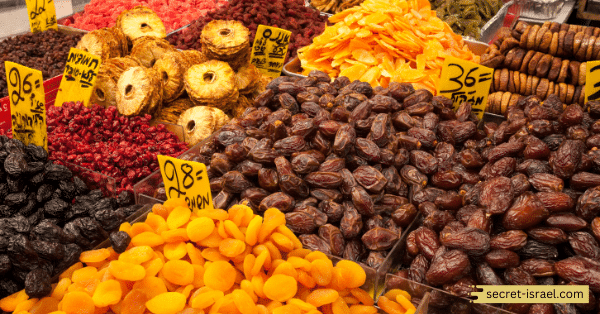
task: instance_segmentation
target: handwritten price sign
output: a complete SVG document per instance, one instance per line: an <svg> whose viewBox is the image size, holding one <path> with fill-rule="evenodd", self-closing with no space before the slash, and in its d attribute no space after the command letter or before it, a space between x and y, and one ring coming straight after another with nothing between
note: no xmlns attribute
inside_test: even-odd
<svg viewBox="0 0 600 314"><path fill-rule="evenodd" d="M33 33L44 31L48 29L58 29L55 6L53 0L26 0L27 8L31 31Z"/></svg>
<svg viewBox="0 0 600 314"><path fill-rule="evenodd" d="M252 49L251 62L254 65L264 74L275 78L280 76L282 70L284 65L284 61L287 53L291 32L283 29L263 25L259 25L257 30Z"/></svg>
<svg viewBox="0 0 600 314"><path fill-rule="evenodd" d="M56 98L55 106L62 106L63 103L69 101L81 101L85 106L89 106L89 102L97 76L101 62L100 58L85 51L71 47L66 63L64 72Z"/></svg>
<svg viewBox="0 0 600 314"><path fill-rule="evenodd" d="M588 61L586 67L586 75L585 96L585 104L589 101L595 101L600 99L600 60L596 61Z"/></svg>
<svg viewBox="0 0 600 314"><path fill-rule="evenodd" d="M184 198L188 204L189 208L201 210L204 209L214 209L209 181L206 170L206 166L201 163L182 160L167 156L157 155L158 160L161 173L165 187L166 193L168 199L175 198Z"/></svg>
<svg viewBox="0 0 600 314"><path fill-rule="evenodd" d="M13 135L16 138L22 141L25 145L32 144L44 147L47 151L47 136L46 117L45 96L43 82L43 77L41 71L35 70L6 60L5 65L8 88Z"/></svg>
<svg viewBox="0 0 600 314"><path fill-rule="evenodd" d="M493 69L468 61L452 57L446 57L442 70L440 81L438 85L438 94L450 98L453 102L453 109L457 110L460 105L464 102L469 102L472 106L472 112L476 113L479 118L482 118L485 110L491 82L493 75Z"/></svg>

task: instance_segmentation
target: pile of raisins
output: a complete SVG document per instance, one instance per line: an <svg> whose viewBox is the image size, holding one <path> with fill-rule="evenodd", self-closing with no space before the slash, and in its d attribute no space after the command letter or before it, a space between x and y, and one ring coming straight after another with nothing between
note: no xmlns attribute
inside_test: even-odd
<svg viewBox="0 0 600 314"><path fill-rule="evenodd" d="M289 51L287 61L297 55L297 49L308 45L312 42L312 38L323 32L328 17L320 15L319 11L305 6L304 0L231 0L221 7L208 13L204 16L191 23L189 27L179 32L173 34L167 38L171 44L182 50L191 49L200 50L202 44L200 39L202 30L207 23L213 20L236 20L241 22L251 31L250 42L252 46L258 26L262 24L284 29L292 32L289 42Z"/></svg>
<svg viewBox="0 0 600 314"><path fill-rule="evenodd" d="M63 74L64 69L68 54L71 47L75 47L83 34L75 34L71 35L58 31L50 29L50 30L33 34L31 33L12 37L5 39L0 42L0 98L8 96L7 84L5 66L5 61L11 61L41 71L43 76L44 80Z"/></svg>
<svg viewBox="0 0 600 314"><path fill-rule="evenodd" d="M139 205L134 205L133 194L124 191L116 198L105 198L100 190L90 190L80 178L74 177L68 168L54 163L48 159L48 154L43 148L33 145L24 146L20 141L0 135L0 299L24 288L28 296L37 298L46 296L51 290L51 278L78 261L81 251L92 248L109 237L110 232L116 230L124 220L139 209Z"/></svg>

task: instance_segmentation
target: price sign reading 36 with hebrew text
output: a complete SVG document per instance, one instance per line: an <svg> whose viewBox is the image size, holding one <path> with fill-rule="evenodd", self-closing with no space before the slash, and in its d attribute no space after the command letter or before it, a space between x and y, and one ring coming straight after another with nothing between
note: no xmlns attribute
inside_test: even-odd
<svg viewBox="0 0 600 314"><path fill-rule="evenodd" d="M161 173L165 187L166 195L168 199L175 198L182 198L186 200L190 209L195 210L210 209L214 209L209 180L207 175L206 166L202 163L183 160L167 156L157 155L158 160Z"/></svg>
<svg viewBox="0 0 600 314"><path fill-rule="evenodd" d="M100 58L85 51L71 47L66 63L64 72L56 98L55 106L62 106L63 103L69 101L80 101L88 107L101 62Z"/></svg>
<svg viewBox="0 0 600 314"><path fill-rule="evenodd" d="M47 134L46 117L45 96L43 82L43 77L41 71L32 69L6 60L5 65L8 88L12 126L13 137L20 140L26 145L31 144L44 147L47 151Z"/></svg>
<svg viewBox="0 0 600 314"><path fill-rule="evenodd" d="M472 104L472 112L476 113L479 118L482 118L486 107L490 86L493 76L493 69L468 61L449 56L445 60L438 85L438 95L444 96L452 100L453 104L453 109L457 110L461 103L468 102Z"/></svg>
<svg viewBox="0 0 600 314"><path fill-rule="evenodd" d="M259 25L256 34L252 48L251 63L254 65L264 74L275 78L280 76L287 53L291 32L283 29L261 25Z"/></svg>
<svg viewBox="0 0 600 314"><path fill-rule="evenodd" d="M35 33L44 31L48 29L58 29L54 0L25 0L29 19L31 32Z"/></svg>
<svg viewBox="0 0 600 314"><path fill-rule="evenodd" d="M585 104L589 101L595 101L600 100L600 60L596 61L588 61L586 67L586 75L585 96Z"/></svg>

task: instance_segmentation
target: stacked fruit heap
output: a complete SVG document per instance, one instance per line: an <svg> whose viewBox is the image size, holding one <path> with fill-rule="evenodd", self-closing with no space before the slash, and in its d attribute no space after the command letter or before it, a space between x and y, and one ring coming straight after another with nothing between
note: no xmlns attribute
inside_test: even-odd
<svg viewBox="0 0 600 314"><path fill-rule="evenodd" d="M309 4L322 12L331 13L338 13L344 10L361 4L365 0L311 0Z"/></svg>
<svg viewBox="0 0 600 314"><path fill-rule="evenodd" d="M168 40L179 49L200 49L202 45L201 38L201 33L206 24L214 20L237 20L250 30L250 42L253 43L258 25L264 25L281 28L292 32L289 44L287 60L295 57L297 49L310 44L313 37L322 33L327 21L326 17L320 15L318 11L305 5L304 0L231 0L221 7L194 21L189 27L169 36Z"/></svg>
<svg viewBox="0 0 600 314"><path fill-rule="evenodd" d="M138 6L147 6L157 13L165 25L167 33L189 24L190 22L227 3L225 0L199 0L159 1L137 0L130 1L116 0L93 0L85 5L84 11L75 14L63 22L59 21L65 25L89 31L95 30L113 25L122 11L128 10Z"/></svg>
<svg viewBox="0 0 600 314"><path fill-rule="evenodd" d="M161 205L154 205L144 222L121 224L120 231L111 236L112 247L83 252L78 262L61 274L57 285L34 295L26 291L20 291L0 301L1 310L17 313L24 311L33 314L61 311L66 314L132 313L150 312L157 314L194 313L231 313L248 314L289 313L374 314L378 312L371 295L360 287L366 282L366 273L357 263L342 260L334 264L325 254L304 249L296 236L286 227L284 214L274 208L267 209L264 218L256 215L248 206L238 205L227 211L220 209L192 212L182 199L172 199ZM414 314L415 309L410 296L402 291L394 291L395 299L380 303L380 307L392 314Z"/></svg>
<svg viewBox="0 0 600 314"><path fill-rule="evenodd" d="M268 81L250 61L249 31L241 23L234 21L213 21L205 26L202 36L202 50L177 50L166 41L164 31L145 32L144 24L155 30L164 29L160 20L153 12L146 8L140 7L120 14L116 28L93 31L83 37L78 46L103 58L103 63L99 71L96 87L92 94L91 102L107 107L116 106L120 114L127 116L147 114L153 115L156 120L179 124L185 129L188 143L193 145L207 137L229 120L229 116L238 116L250 105L252 100ZM129 53L127 40L133 44Z"/></svg>
<svg viewBox="0 0 600 314"><path fill-rule="evenodd" d="M488 112L506 114L508 107L514 106L519 99L524 96L535 95L543 100L552 94L558 95L562 103L584 105L587 61L600 60L600 28L594 27L546 22L541 26L519 22L513 31L503 30L498 40L491 45L481 59L482 64L495 69L493 82L488 100Z"/></svg>
<svg viewBox="0 0 600 314"><path fill-rule="evenodd" d="M31 145L25 146L20 141L0 135L0 299L25 288L28 295L35 297L44 296L51 287L50 278L59 274L79 259L79 255L83 250L92 248L108 237L108 233L116 229L128 217L140 208L134 204L133 195L129 192L123 192L116 198L104 198L100 190L90 191L84 182L78 177L74 177L69 169L49 160L47 152L41 147Z"/></svg>
<svg viewBox="0 0 600 314"><path fill-rule="evenodd" d="M593 292L600 293L600 205L599 145L600 138L600 103L589 102L590 114L576 104L565 107L555 94L543 102L536 96L525 97L509 111L508 120L499 125L488 123L483 130L477 130L475 118L468 104L462 104L456 113L451 110L451 101L422 90L415 91L408 85L393 83L386 89L340 77L330 83L327 74L314 72L304 79L285 77L275 79L255 101L257 107L222 128L209 143L200 148L200 155L183 157L207 164L216 207L227 208L244 201L259 213L273 206L285 212L288 226L306 247L379 267L400 235L400 228L408 225L419 212L424 216L422 226L408 237L405 266L411 270L399 273L418 282L438 287L464 297L474 284L499 284L574 283L590 285Z"/></svg>
<svg viewBox="0 0 600 314"><path fill-rule="evenodd" d="M74 47L83 35L79 34L69 34L51 29L50 30L33 34L31 33L25 34L3 39L0 42L0 98L8 97L8 83L6 77L5 61L11 61L41 71L44 79L46 80L63 74L66 61L71 47Z"/></svg>
<svg viewBox="0 0 600 314"><path fill-rule="evenodd" d="M368 0L357 6L343 11L329 18L330 23L336 23L326 27L324 32L315 38L310 45L299 49L298 53L305 76L312 70L324 71L331 77L345 76L352 80L361 80L375 86L387 87L390 82L412 83L416 89L425 88L435 94L446 55L477 62L480 58L473 54L464 43L462 37L453 33L446 23L439 19L431 9L428 1L414 0Z"/></svg>

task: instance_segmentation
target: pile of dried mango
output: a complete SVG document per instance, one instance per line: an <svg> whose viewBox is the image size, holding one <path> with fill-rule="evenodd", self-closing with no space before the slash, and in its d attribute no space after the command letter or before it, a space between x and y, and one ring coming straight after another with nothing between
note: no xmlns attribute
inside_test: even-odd
<svg viewBox="0 0 600 314"><path fill-rule="evenodd" d="M386 86L391 82L404 82L413 83L415 89L424 88L435 92L445 57L449 55L462 59L479 62L479 58L466 47L461 36L455 34L448 25L438 18L427 0L366 0L360 5L331 16L329 20L334 25L326 27L324 33L314 38L312 44L298 50L304 75L313 70L320 70L328 73L331 77L346 76L352 80L368 81L372 86Z"/></svg>
<svg viewBox="0 0 600 314"><path fill-rule="evenodd" d="M266 210L263 217L254 214L251 208L243 205L235 205L227 211L219 209L192 212L183 199L171 199L160 205L155 205L144 222L121 224L119 238L128 240L113 242L113 248L93 250L82 253L79 262L60 275L60 281L54 285L50 295L40 299L28 297L24 290L0 300L0 308L4 311L25 314L101 314L110 312L117 314L142 314L148 311L155 314L193 314L214 313L251 314L283 314L287 313L308 314L374 314L378 312L371 295L360 287L366 282L365 270L355 262L342 260L335 265L324 253L303 249L300 241L286 225L285 214L274 208ZM379 307L390 314L412 314L416 311L408 294L401 290L380 298Z"/></svg>

